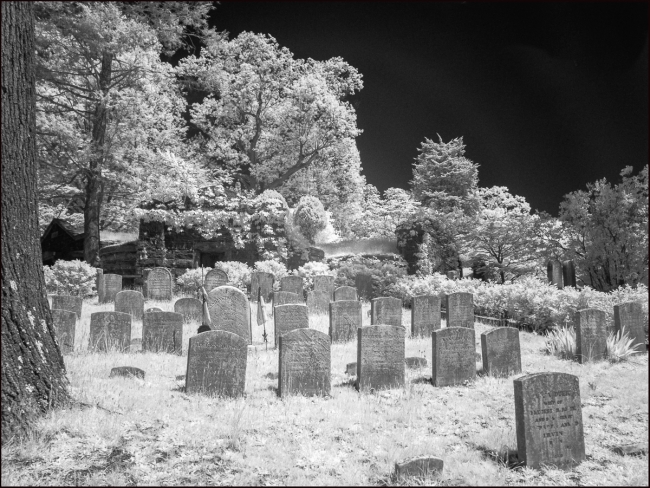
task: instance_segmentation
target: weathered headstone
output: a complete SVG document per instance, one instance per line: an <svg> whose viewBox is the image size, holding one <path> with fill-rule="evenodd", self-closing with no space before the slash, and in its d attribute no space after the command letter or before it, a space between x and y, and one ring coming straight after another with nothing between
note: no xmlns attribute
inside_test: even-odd
<svg viewBox="0 0 650 488"><path fill-rule="evenodd" d="M565 287L570 286L576 288L576 279L575 266L573 260L567 260L562 263L563 284Z"/></svg>
<svg viewBox="0 0 650 488"><path fill-rule="evenodd" d="M357 347L357 389L361 390L370 389L391 388L404 386L405 382L405 328L401 326L385 325L372 325L363 327L357 329L358 338Z"/></svg>
<svg viewBox="0 0 650 488"><path fill-rule="evenodd" d="M353 376L356 376L357 372L357 363L355 362L351 362L353 363L347 363L346 368L346 374Z"/></svg>
<svg viewBox="0 0 650 488"><path fill-rule="evenodd" d="M74 347L76 324L77 316L75 312L67 310L57 309L51 309L56 338L62 354L68 354L74 352Z"/></svg>
<svg viewBox="0 0 650 488"><path fill-rule="evenodd" d="M179 298L174 304L174 312L182 314L185 321L202 321L203 313L203 306L201 300L194 298L186 298Z"/></svg>
<svg viewBox="0 0 650 488"><path fill-rule="evenodd" d="M282 335L295 329L309 328L308 310L306 305L302 304L286 304L274 307L274 318L275 344L278 345L278 340Z"/></svg>
<svg viewBox="0 0 650 488"><path fill-rule="evenodd" d="M307 297L307 304L308 310L310 314L324 314L328 312L330 300L330 296L329 292L320 290L316 291L317 290L308 292Z"/></svg>
<svg viewBox="0 0 650 488"><path fill-rule="evenodd" d="M474 316L473 293L458 292L447 295L445 300L447 317L446 316L447 327L459 327L474 328Z"/></svg>
<svg viewBox="0 0 650 488"><path fill-rule="evenodd" d="M265 303L269 303L271 301L272 297L274 278L273 274L265 272L252 272L251 275L251 290L250 288L251 301L257 302L258 288L261 288L261 293Z"/></svg>
<svg viewBox="0 0 650 488"><path fill-rule="evenodd" d="M211 290L208 294L207 304L210 315L213 330L221 330L237 334L245 339L249 345L252 338L250 320L250 307L249 302L245 294L237 288L230 286L222 286Z"/></svg>
<svg viewBox="0 0 650 488"><path fill-rule="evenodd" d="M334 276L324 275L314 275L313 278L313 291L327 291L331 301L333 298L333 294L335 286L333 281L335 280Z"/></svg>
<svg viewBox="0 0 650 488"><path fill-rule="evenodd" d="M414 369L423 368L427 366L427 361L425 358L419 357L406 357L405 360L406 367L410 369Z"/></svg>
<svg viewBox="0 0 650 488"><path fill-rule="evenodd" d="M141 369L135 367L125 366L120 367L116 367L112 368L108 378L117 377L126 377L128 378L133 377L138 378L144 380L145 378L145 372Z"/></svg>
<svg viewBox="0 0 650 488"><path fill-rule="evenodd" d="M550 260L547 264L547 278L549 283L555 285L559 289L563 289L563 274L562 265L559 260Z"/></svg>
<svg viewBox="0 0 650 488"><path fill-rule="evenodd" d="M491 376L508 376L521 373L521 359L519 335L519 330L512 327L501 327L481 333L481 345L483 368L484 373Z"/></svg>
<svg viewBox="0 0 650 488"><path fill-rule="evenodd" d="M97 268L96 273L96 288L98 296L98 303L104 303L104 288L103 273L103 269L101 268Z"/></svg>
<svg viewBox="0 0 650 488"><path fill-rule="evenodd" d="M640 302L627 302L614 306L614 332L617 333L624 327L627 334L633 341L632 345L638 345L637 349L637 353L646 352L645 339L646 338L645 327L649 326L644 314L643 307Z"/></svg>
<svg viewBox="0 0 650 488"><path fill-rule="evenodd" d="M189 339L186 379L185 388L187 394L200 393L219 396L236 397L244 394L245 384L248 346L248 341L239 335L223 330L215 330L199 334Z"/></svg>
<svg viewBox="0 0 650 488"><path fill-rule="evenodd" d="M443 471L444 463L442 459L434 457L420 457L416 458L409 458L395 464L395 477L398 479L411 476L422 478L424 478L433 474L438 474Z"/></svg>
<svg viewBox="0 0 650 488"><path fill-rule="evenodd" d="M131 325L132 320L130 315L122 312L96 312L91 314L89 339L90 345L90 350L101 351L107 351L116 350L120 352L126 352L130 351Z"/></svg>
<svg viewBox="0 0 650 488"><path fill-rule="evenodd" d="M432 332L432 385L437 386L448 386L461 384L466 381L474 380L476 374L475 341L475 333L474 329L462 327L452 327L438 330Z"/></svg>
<svg viewBox="0 0 650 488"><path fill-rule="evenodd" d="M142 320L144 312L144 297L141 292L132 290L124 290L116 294L115 301L115 311L131 314L134 320Z"/></svg>
<svg viewBox="0 0 650 488"><path fill-rule="evenodd" d="M53 295L52 300L51 309L67 310L75 313L78 319L82 318L81 317L83 305L83 298L75 296L57 295Z"/></svg>
<svg viewBox="0 0 650 488"><path fill-rule="evenodd" d="M397 298L389 297L379 297L381 298L376 298L371 301L371 324L376 325L388 325L401 326L402 318L402 300Z"/></svg>
<svg viewBox="0 0 650 488"><path fill-rule="evenodd" d="M228 285L229 279L228 275L223 269L216 268L207 272L204 279L204 287L207 293L214 288L221 286Z"/></svg>
<svg viewBox="0 0 650 488"><path fill-rule="evenodd" d="M447 272L447 278L450 280L457 280L458 278L458 272L453 270Z"/></svg>
<svg viewBox="0 0 650 488"><path fill-rule="evenodd" d="M303 278L300 276L291 275L281 278L280 283L280 290L288 292L295 293L304 298L303 289Z"/></svg>
<svg viewBox="0 0 650 488"><path fill-rule="evenodd" d="M358 296L362 299L368 301L372 300L374 297L372 282L372 275L363 273L355 275L355 288L356 286Z"/></svg>
<svg viewBox="0 0 650 488"><path fill-rule="evenodd" d="M273 299L272 303L274 307L281 305L292 304L303 304L305 303L301 295L290 292L279 291L281 292L273 292Z"/></svg>
<svg viewBox="0 0 650 488"><path fill-rule="evenodd" d="M329 303L329 333L332 342L347 342L355 339L357 335L357 329L362 326L362 305L360 301L356 300L340 300Z"/></svg>
<svg viewBox="0 0 650 488"><path fill-rule="evenodd" d="M143 312L159 312L164 311L158 307L150 307L152 308L148 308Z"/></svg>
<svg viewBox="0 0 650 488"><path fill-rule="evenodd" d="M604 311L595 309L583 309L574 313L574 321L576 333L576 355L579 363L604 359L606 352L606 341L608 333L606 325L606 315Z"/></svg>
<svg viewBox="0 0 650 488"><path fill-rule="evenodd" d="M166 268L158 267L152 269L149 273L147 279L147 287L148 299L153 300L172 300L172 279L171 272Z"/></svg>
<svg viewBox="0 0 650 488"><path fill-rule="evenodd" d="M411 315L411 335L414 337L430 337L432 331L441 329L441 302L440 297L431 295L412 296Z"/></svg>
<svg viewBox="0 0 650 488"><path fill-rule="evenodd" d="M357 291L355 287L346 286L342 286L334 289L334 301L347 300L358 300Z"/></svg>
<svg viewBox="0 0 650 488"><path fill-rule="evenodd" d="M569 468L585 460L585 447L579 385L579 380L577 376L564 373L535 373L514 379L515 412L518 458L531 468L537 469L544 465L549 465L564 469Z"/></svg>
<svg viewBox="0 0 650 488"><path fill-rule="evenodd" d="M278 391L280 398L292 394L300 394L305 396L324 395L329 395L331 386L331 346L330 339L326 334L314 329L300 328L282 334L279 338L279 360ZM285 305L281 307L290 307L294 305Z"/></svg>
<svg viewBox="0 0 650 488"><path fill-rule="evenodd" d="M181 355L182 351L183 317L181 314L173 312L149 312L144 314L142 333L142 351L159 352L164 352Z"/></svg>
<svg viewBox="0 0 650 488"><path fill-rule="evenodd" d="M100 303L107 303L114 302L116 294L122 290L122 276L115 274L103 274L101 281L103 282L102 288L103 294Z"/></svg>

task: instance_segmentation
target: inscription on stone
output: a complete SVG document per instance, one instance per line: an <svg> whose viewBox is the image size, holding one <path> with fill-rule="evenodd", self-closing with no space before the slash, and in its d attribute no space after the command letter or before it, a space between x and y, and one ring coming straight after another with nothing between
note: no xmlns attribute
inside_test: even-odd
<svg viewBox="0 0 650 488"><path fill-rule="evenodd" d="M147 287L148 299L155 300L172 300L172 277L170 271L166 268L158 267L152 269L149 273L147 279Z"/></svg>
<svg viewBox="0 0 650 488"><path fill-rule="evenodd" d="M411 335L414 337L430 337L432 331L441 329L441 301L438 296L428 295L412 296L411 315Z"/></svg>
<svg viewBox="0 0 650 488"><path fill-rule="evenodd" d="M576 332L576 353L579 363L604 359L606 350L606 341L608 333L606 326L606 315L604 311L595 309L586 309L575 312L574 317L574 321Z"/></svg>
<svg viewBox="0 0 650 488"><path fill-rule="evenodd" d="M301 304L286 304L277 306L274 309L274 318L275 344L278 345L278 340L282 335L295 329L309 328L308 313L307 305Z"/></svg>
<svg viewBox="0 0 650 488"><path fill-rule="evenodd" d="M521 360L519 336L519 330L511 327L501 327L481 333L481 344L483 368L484 373L491 376L501 376L506 377L512 375L521 373Z"/></svg>
<svg viewBox="0 0 650 488"><path fill-rule="evenodd" d="M125 290L117 293L115 297L115 311L130 314L134 320L142 320L144 312L144 297L141 292L132 290Z"/></svg>
<svg viewBox="0 0 650 488"><path fill-rule="evenodd" d="M330 294L326 291L317 290L308 292L307 297L307 304L308 310L310 314L325 314L328 312L330 300Z"/></svg>
<svg viewBox="0 0 650 488"><path fill-rule="evenodd" d="M62 295L52 295L51 309L67 310L75 313L78 319L81 317L83 305L83 300L81 297Z"/></svg>
<svg viewBox="0 0 650 488"><path fill-rule="evenodd" d="M222 330L215 330L202 333L190 338L188 352L186 379L186 394L200 393L215 396L237 397L244 394L247 362L248 341L239 335Z"/></svg>
<svg viewBox="0 0 650 488"><path fill-rule="evenodd" d="M284 291L298 294L300 297L304 297L303 290L303 277L299 276L292 275L281 278L280 283L280 290Z"/></svg>
<svg viewBox="0 0 650 488"><path fill-rule="evenodd" d="M333 299L333 294L335 286L333 281L335 280L334 276L324 275L315 275L313 278L313 291L327 291L329 294L330 300Z"/></svg>
<svg viewBox="0 0 650 488"><path fill-rule="evenodd" d="M627 302L614 306L614 330L617 334L623 326L627 335L633 340L633 344L638 345L637 349L637 353L646 352L645 342L646 334L645 329L648 325L647 319L644 315L643 307L640 302Z"/></svg>
<svg viewBox="0 0 650 488"><path fill-rule="evenodd" d="M432 385L437 386L448 386L461 384L466 381L474 380L476 372L475 341L475 330L463 327L452 327L438 330L432 332Z"/></svg>
<svg viewBox="0 0 650 488"><path fill-rule="evenodd" d="M57 309L51 309L56 338L62 354L71 354L74 350L75 333L77 316L75 312L67 310Z"/></svg>
<svg viewBox="0 0 650 488"><path fill-rule="evenodd" d="M474 318L473 293L458 292L446 295L446 313L447 327L459 327L474 328Z"/></svg>
<svg viewBox="0 0 650 488"><path fill-rule="evenodd" d="M142 344L142 351L161 352L176 354L180 355L182 351L183 316L181 314L173 312L149 312L144 314L142 334L143 339Z"/></svg>
<svg viewBox="0 0 650 488"><path fill-rule="evenodd" d="M285 333L279 337L279 359L278 392L281 397L293 394L299 394L307 396L322 395L329 395L331 386L331 347L330 338L325 334L315 329L300 328Z"/></svg>
<svg viewBox="0 0 650 488"><path fill-rule="evenodd" d="M207 303L213 330L221 330L234 333L244 338L247 343L251 344L250 313L250 307L249 302L245 294L238 289L232 286L222 286L211 290L208 294Z"/></svg>
<svg viewBox="0 0 650 488"><path fill-rule="evenodd" d="M401 326L402 318L402 301L403 300L391 297L379 297L381 298L376 298L371 301L371 324L376 325L388 325Z"/></svg>
<svg viewBox="0 0 650 488"><path fill-rule="evenodd" d="M519 460L525 462L527 466L536 469L543 465L551 465L563 469L569 468L585 460L585 448L578 376L562 373L536 373L524 376L514 380L516 431Z"/></svg>
<svg viewBox="0 0 650 488"><path fill-rule="evenodd" d="M221 269L216 268L207 272L204 279L204 287L207 293L208 292L215 288L219 286L227 285L229 281L229 278L227 273Z"/></svg>
<svg viewBox="0 0 650 488"><path fill-rule="evenodd" d="M107 303L114 302L116 294L122 290L122 276L115 274L103 274L102 280L103 284L102 291L103 289L103 294L101 303Z"/></svg>
<svg viewBox="0 0 650 488"><path fill-rule="evenodd" d="M360 301L356 300L340 300L329 303L329 319L330 323L329 332L332 342L346 342L354 340L357 336L357 329L362 326L362 305Z"/></svg>
<svg viewBox="0 0 650 488"><path fill-rule="evenodd" d="M257 302L258 288L261 288L261 293L265 303L269 303L272 298L274 278L274 274L263 272L251 272L251 288L250 292L251 296L251 301Z"/></svg>
<svg viewBox="0 0 650 488"><path fill-rule="evenodd" d="M131 324L132 320L130 315L122 312L96 312L91 314L89 339L90 345L90 350L99 351L108 351L129 352L130 348L131 330Z"/></svg>
<svg viewBox="0 0 650 488"><path fill-rule="evenodd" d="M195 321L202 322L203 308L202 301L195 298L179 298L174 304L174 311L183 315L184 321Z"/></svg>
<svg viewBox="0 0 650 488"><path fill-rule="evenodd" d="M368 274L360 273L355 276L355 288L356 286L358 296L362 299L368 301L372 300L374 297L372 282L372 275Z"/></svg>
<svg viewBox="0 0 650 488"><path fill-rule="evenodd" d="M334 289L334 301L347 300L358 300L357 291L355 287L346 286L342 286Z"/></svg>
<svg viewBox="0 0 650 488"><path fill-rule="evenodd" d="M358 338L357 347L357 389L364 390L371 388L377 389L402 387L405 383L405 328L401 326L383 325L364 326L357 329Z"/></svg>

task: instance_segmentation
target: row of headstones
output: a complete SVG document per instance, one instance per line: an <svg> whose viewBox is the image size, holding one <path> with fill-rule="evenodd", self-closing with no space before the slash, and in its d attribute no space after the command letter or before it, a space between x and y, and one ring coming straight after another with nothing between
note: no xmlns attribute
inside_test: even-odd
<svg viewBox="0 0 650 488"><path fill-rule="evenodd" d="M547 262L547 278L549 283L555 285L559 290L566 286L576 287L576 279L575 266L573 261L569 260L561 262L558 260L551 260Z"/></svg>
<svg viewBox="0 0 650 488"><path fill-rule="evenodd" d="M171 300L172 296L173 284L171 272L166 268L158 267L149 270L146 279L147 298L153 300ZM114 302L117 294L122 291L122 276L117 274L105 274L99 268L96 279L96 286L98 294L98 300L100 304Z"/></svg>

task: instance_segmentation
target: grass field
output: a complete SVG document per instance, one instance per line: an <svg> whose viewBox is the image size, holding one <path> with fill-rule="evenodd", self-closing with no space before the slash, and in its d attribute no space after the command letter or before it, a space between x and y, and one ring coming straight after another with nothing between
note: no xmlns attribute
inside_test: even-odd
<svg viewBox="0 0 650 488"><path fill-rule="evenodd" d="M576 374L580 379L587 460L569 472L550 468L536 470L507 463L508 455L516 451L513 378L499 379L483 376L477 360L478 379L466 386L436 388L430 384L431 340L406 338L406 356L426 357L429 367L407 371L407 387L359 395L345 371L346 363L356 361L356 343L332 345L332 389L330 398L291 397L283 400L277 397L278 351L273 349L272 318L266 323L270 341L268 352L262 341L262 328L253 323L253 346L249 347L245 398L228 399L186 395L183 390L188 338L195 333L198 323L185 324L183 356L134 352L89 354L84 349L91 311L112 310L112 304L97 306L86 301L75 343L78 352L65 357L73 397L87 406L54 411L41 420L32 438L2 447L2 485L440 485L648 485L648 456L623 456L613 453L612 446L637 442L648 443L648 354L636 355L631 361L613 364L606 361L582 365L544 354L544 337L520 332L523 374L548 371ZM419 455L434 455L445 460L444 473L425 479L396 480L391 476L396 461ZM145 380L107 377L114 366L135 366L147 371ZM311 316L309 326L328 333L327 317ZM480 354L480 333L491 328L476 323L476 349ZM155 306L173 311L172 302L148 302L145 307ZM134 323L132 338L141 337L141 323ZM410 312L404 309L404 324L409 331ZM364 304L364 326L369 323Z"/></svg>

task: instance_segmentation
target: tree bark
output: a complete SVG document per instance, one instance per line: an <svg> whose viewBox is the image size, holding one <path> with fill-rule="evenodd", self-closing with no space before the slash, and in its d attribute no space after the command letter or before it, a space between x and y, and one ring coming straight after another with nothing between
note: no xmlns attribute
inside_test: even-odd
<svg viewBox="0 0 650 488"><path fill-rule="evenodd" d="M64 404L69 399L63 359L55 338L51 315L47 301L43 271L38 220L36 149L35 138L34 3L30 2L1 2L2 20L2 236L2 303L1 310L2 364L1 383L2 443L29 432L35 419L50 408Z"/></svg>

